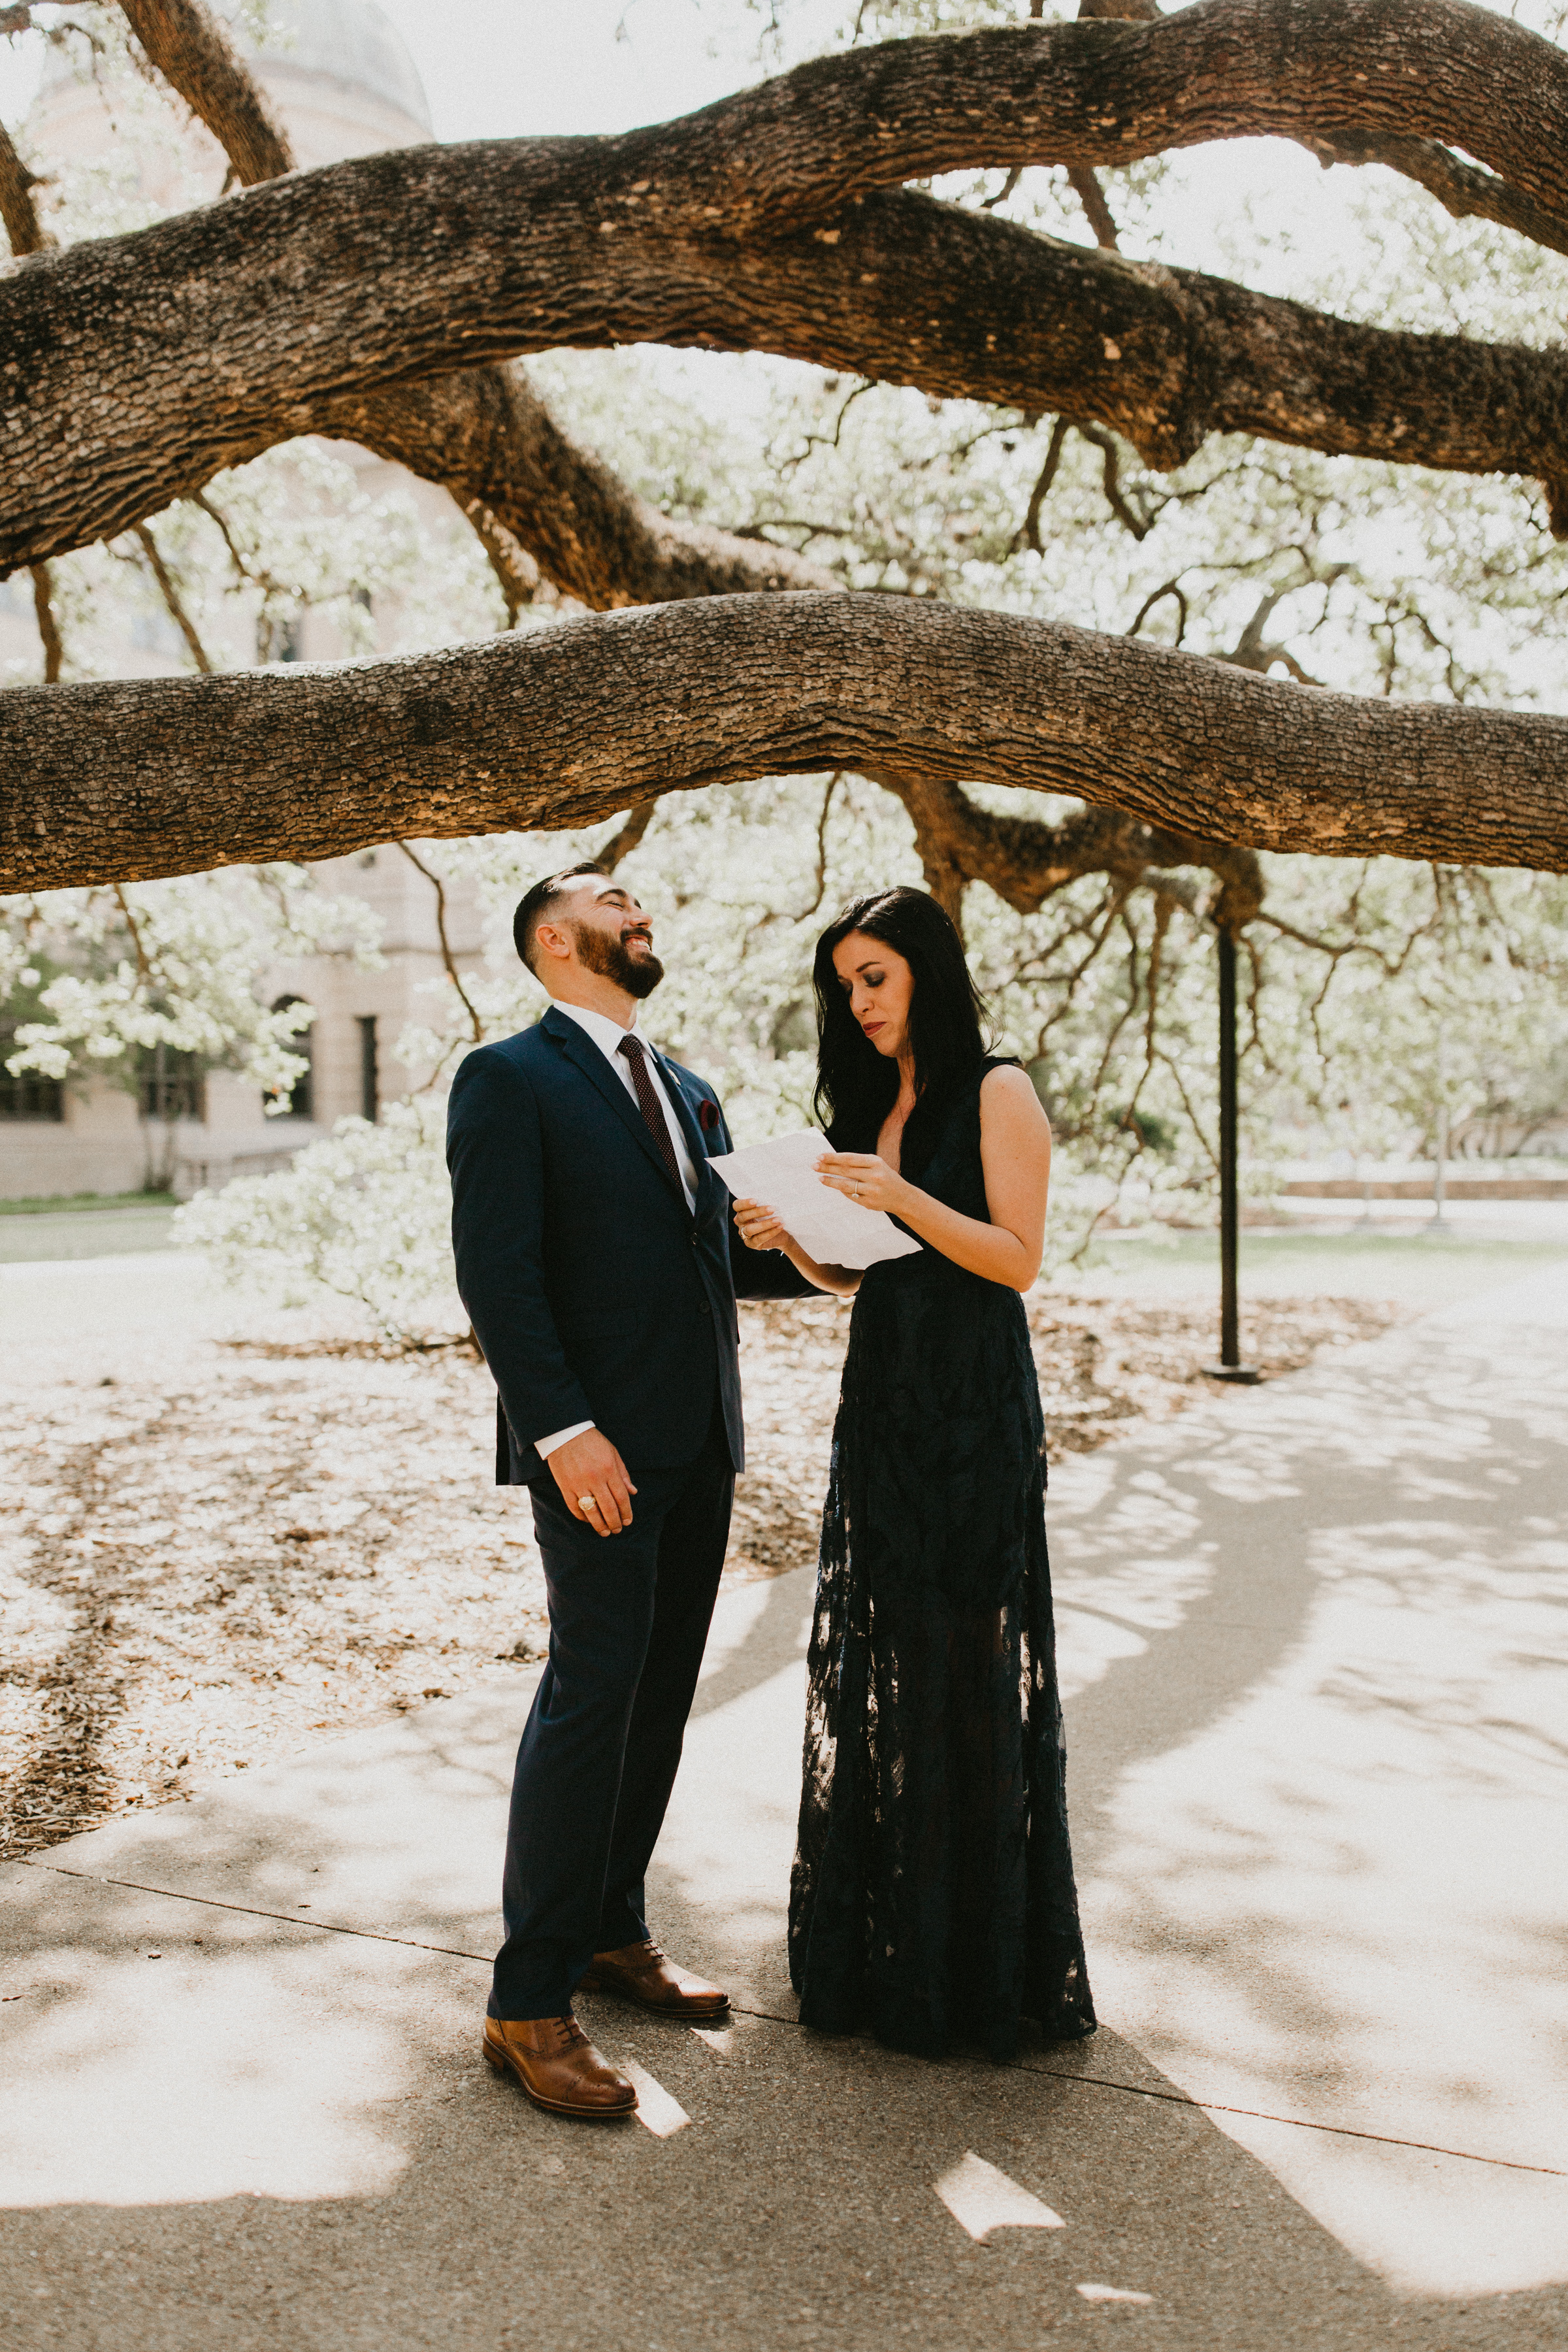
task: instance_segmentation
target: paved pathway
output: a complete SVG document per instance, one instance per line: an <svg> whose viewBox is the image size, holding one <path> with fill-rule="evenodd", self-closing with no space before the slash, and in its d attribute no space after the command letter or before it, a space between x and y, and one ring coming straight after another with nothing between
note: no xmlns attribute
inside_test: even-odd
<svg viewBox="0 0 1568 2352"><path fill-rule="evenodd" d="M128 1253L166 1252L171 1248L173 1209L167 1206L133 1204L65 1212L35 1212L0 1214L0 1264L58 1263L117 1256Z"/></svg>
<svg viewBox="0 0 1568 2352"><path fill-rule="evenodd" d="M656 1925L679 1956L724 1976L739 2002L728 2032L700 2035L584 2002L591 2031L646 2076L644 2122L596 2132L542 2117L478 2064L476 2045L510 1752L524 1700L514 1677L0 1872L6 1916L0 1974L0 2302L26 2347L1026 2347L1119 2329L1180 2352L1554 2347L1568 2336L1568 2002L1564 1994L1564 1602L1568 1584L1568 1268L1401 1330L1312 1373L1236 1395L1060 1470L1052 1500L1077 1832L1102 2033L1002 2070L965 2058L933 2066L796 2027L780 1957L810 1583L798 1574L725 1597L658 1873Z"/></svg>

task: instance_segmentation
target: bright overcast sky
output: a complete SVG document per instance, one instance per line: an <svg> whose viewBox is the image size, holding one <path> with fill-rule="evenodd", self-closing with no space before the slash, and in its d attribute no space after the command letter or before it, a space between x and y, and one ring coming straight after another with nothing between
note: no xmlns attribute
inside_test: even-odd
<svg viewBox="0 0 1568 2352"><path fill-rule="evenodd" d="M763 19L734 0L698 7L695 0L462 0L434 10L426 0L381 0L385 13L398 26L426 84L437 137L448 141L484 137L614 131L686 112L757 77L755 42Z"/></svg>
<svg viewBox="0 0 1568 2352"><path fill-rule="evenodd" d="M397 26L418 68L429 99L437 137L445 141L579 131L609 132L685 112L758 77L756 41L764 18L737 0L451 0L435 8L426 0L380 0L384 13ZM42 45L34 36L0 43L0 116L14 126L24 116L37 85ZM833 21L831 0L802 0L791 19Z"/></svg>

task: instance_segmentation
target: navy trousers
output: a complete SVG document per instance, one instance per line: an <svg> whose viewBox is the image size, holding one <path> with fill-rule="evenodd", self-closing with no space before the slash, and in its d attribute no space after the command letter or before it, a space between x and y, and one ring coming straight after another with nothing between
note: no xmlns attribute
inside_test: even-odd
<svg viewBox="0 0 1568 2352"><path fill-rule="evenodd" d="M496 1960L490 2014L507 2021L562 2015L595 1951L617 1949L646 1937L643 1884L675 1779L727 1545L734 1475L718 1412L698 1461L677 1470L631 1472L637 1486L632 1528L606 1538L573 1518L552 1480L533 1483L531 1492L547 1586L551 1633L548 1661L520 1745L513 1782L503 1883L504 1942Z"/></svg>

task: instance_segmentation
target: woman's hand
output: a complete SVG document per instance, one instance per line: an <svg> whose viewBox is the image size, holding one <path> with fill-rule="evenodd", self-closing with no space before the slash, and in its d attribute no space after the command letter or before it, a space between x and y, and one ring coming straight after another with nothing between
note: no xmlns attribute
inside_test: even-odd
<svg viewBox="0 0 1568 2352"><path fill-rule="evenodd" d="M826 1153L814 1163L822 1181L868 1209L900 1215L911 1201L915 1190L875 1154Z"/></svg>
<svg viewBox="0 0 1568 2352"><path fill-rule="evenodd" d="M785 1248L791 1238L773 1209L749 1199L737 1199L734 1202L734 1221L746 1245L754 1250L780 1250Z"/></svg>

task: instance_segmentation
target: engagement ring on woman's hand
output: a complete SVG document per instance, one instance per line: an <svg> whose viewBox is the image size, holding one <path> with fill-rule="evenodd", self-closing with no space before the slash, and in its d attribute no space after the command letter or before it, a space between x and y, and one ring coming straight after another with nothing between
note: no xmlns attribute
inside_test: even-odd
<svg viewBox="0 0 1568 2352"><path fill-rule="evenodd" d="M595 1496L589 1495L585 1495L578 1497L578 1507L585 1511L589 1511L597 1507Z"/></svg>

